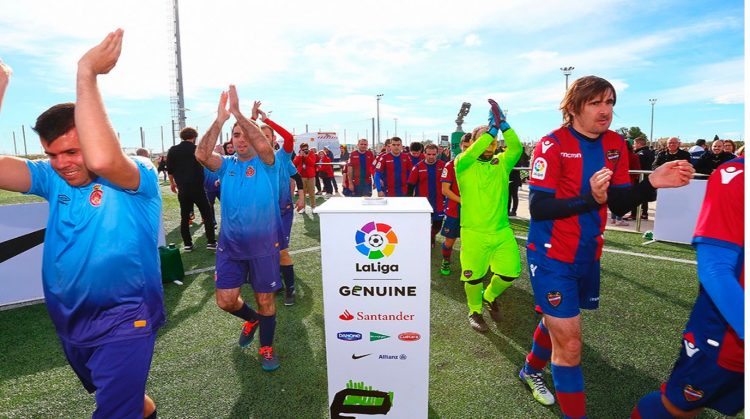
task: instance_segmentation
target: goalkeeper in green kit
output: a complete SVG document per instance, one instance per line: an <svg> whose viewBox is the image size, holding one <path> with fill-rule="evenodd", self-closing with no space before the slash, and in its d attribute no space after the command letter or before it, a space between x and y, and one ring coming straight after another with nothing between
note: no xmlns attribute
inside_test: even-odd
<svg viewBox="0 0 750 419"><path fill-rule="evenodd" d="M469 310L469 321L472 328L479 332L486 332L488 327L482 315L483 304L487 304L491 317L496 322L500 321L500 312L497 299L521 273L519 249L508 220L509 174L519 159L522 152L522 146L516 133L508 124L498 104L489 98L491 108L489 114L489 125L474 128L469 148L455 158L455 172L461 196L460 236L462 241L460 256L462 274ZM496 154L497 136L501 130L507 147L504 152ZM489 268L493 273L490 284L484 290L482 280Z"/></svg>

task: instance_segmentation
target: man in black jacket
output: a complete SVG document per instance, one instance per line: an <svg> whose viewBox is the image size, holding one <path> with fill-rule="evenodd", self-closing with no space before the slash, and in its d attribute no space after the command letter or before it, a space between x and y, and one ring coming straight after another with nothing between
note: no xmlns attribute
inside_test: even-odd
<svg viewBox="0 0 750 419"><path fill-rule="evenodd" d="M652 168L655 169L667 162L678 160L685 160L689 162L691 161L690 153L684 150L680 149L680 140L675 137L671 137L667 142L667 149L659 152L653 164Z"/></svg>
<svg viewBox="0 0 750 419"><path fill-rule="evenodd" d="M694 166L697 173L701 173L709 176L718 166L725 162L734 158L734 154L723 151L723 140L716 140L712 142L710 150L705 152L696 162Z"/></svg>
<svg viewBox="0 0 750 419"><path fill-rule="evenodd" d="M180 213L181 219L180 230L183 241L183 252L189 252L193 250L193 242L189 228L190 214L195 204L198 208L204 223L204 227L207 240L207 249L215 251L217 246L211 209L203 186L204 176L203 168L195 158L195 141L198 135L195 129L186 126L180 133L181 143L170 148L167 155L167 168L172 192L177 193L180 206Z"/></svg>

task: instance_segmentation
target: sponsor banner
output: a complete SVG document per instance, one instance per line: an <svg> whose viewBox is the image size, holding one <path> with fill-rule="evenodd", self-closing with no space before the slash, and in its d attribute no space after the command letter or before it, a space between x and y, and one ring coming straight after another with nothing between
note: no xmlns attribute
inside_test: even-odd
<svg viewBox="0 0 750 419"><path fill-rule="evenodd" d="M387 198L386 205L363 205L361 199L333 198L317 208L321 222L321 240L324 310L329 402L331 417L346 415L360 417L378 414L386 417L427 417L429 373L430 219L431 208L425 198ZM353 408L359 399L367 406L357 406L359 410ZM390 364L398 368L383 367Z"/></svg>

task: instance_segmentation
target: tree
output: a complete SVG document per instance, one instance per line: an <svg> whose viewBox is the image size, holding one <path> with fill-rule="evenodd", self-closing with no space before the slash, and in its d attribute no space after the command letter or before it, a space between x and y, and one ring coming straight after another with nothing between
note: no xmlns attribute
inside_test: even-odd
<svg viewBox="0 0 750 419"><path fill-rule="evenodd" d="M639 137L640 136L644 136L645 138L645 134L642 131L639 126L634 126L629 128L627 138L634 139Z"/></svg>

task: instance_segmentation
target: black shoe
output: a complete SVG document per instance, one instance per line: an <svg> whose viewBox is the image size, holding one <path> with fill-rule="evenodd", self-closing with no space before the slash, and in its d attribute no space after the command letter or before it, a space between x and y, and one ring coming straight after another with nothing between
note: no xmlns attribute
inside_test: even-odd
<svg viewBox="0 0 750 419"><path fill-rule="evenodd" d="M472 328L477 331L483 333L488 331L488 326L480 313L472 313L469 317L469 322Z"/></svg>
<svg viewBox="0 0 750 419"><path fill-rule="evenodd" d="M286 306L290 306L294 305L296 300L295 296L295 292L296 291L287 289L285 293L284 305Z"/></svg>
<svg viewBox="0 0 750 419"><path fill-rule="evenodd" d="M507 214L509 215L507 216L509 216L513 217L517 215L516 212L511 212Z"/></svg>
<svg viewBox="0 0 750 419"><path fill-rule="evenodd" d="M487 305L491 318L496 322L500 322L501 318L501 316L499 306L496 299L494 301L490 302L488 301L483 299L484 303Z"/></svg>

